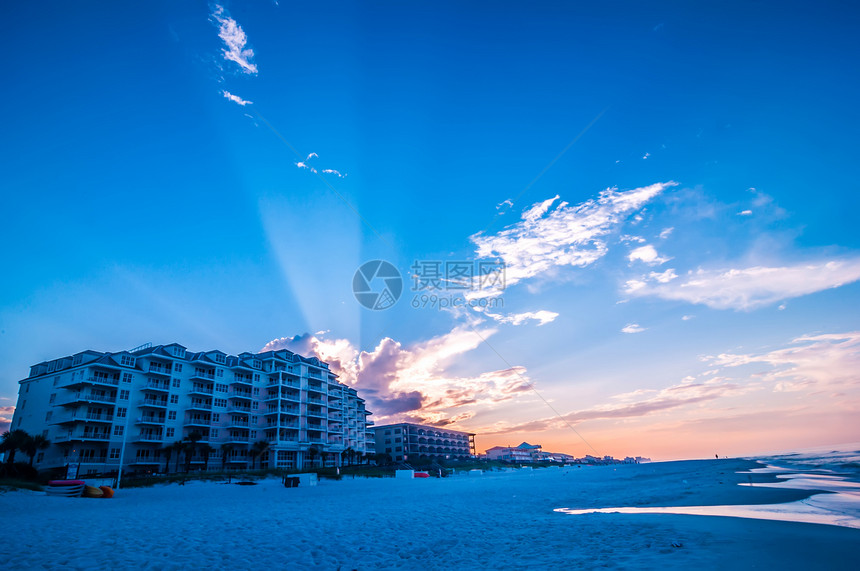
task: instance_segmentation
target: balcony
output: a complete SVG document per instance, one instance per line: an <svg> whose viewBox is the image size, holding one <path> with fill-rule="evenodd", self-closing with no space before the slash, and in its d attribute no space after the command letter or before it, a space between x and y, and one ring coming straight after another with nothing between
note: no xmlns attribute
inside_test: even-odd
<svg viewBox="0 0 860 571"><path fill-rule="evenodd" d="M151 374L165 376L169 377L171 374L171 368L163 365L151 363L147 371L147 374Z"/></svg>
<svg viewBox="0 0 860 571"><path fill-rule="evenodd" d="M188 427L195 427L193 426L202 427L206 427L208 428L211 423L211 419L206 418L202 417L193 417L186 420L183 424L183 426Z"/></svg>
<svg viewBox="0 0 860 571"><path fill-rule="evenodd" d="M239 376L235 376L233 380L229 381L228 385L234 385L252 387L252 381L251 377Z"/></svg>
<svg viewBox="0 0 860 571"><path fill-rule="evenodd" d="M141 432L134 440L135 442L150 443L161 443L163 439L163 436L161 432L151 431L153 432Z"/></svg>
<svg viewBox="0 0 860 571"><path fill-rule="evenodd" d="M169 392L170 387L170 383L166 381L161 381L150 379L146 384L141 390L145 391L156 392Z"/></svg>
<svg viewBox="0 0 860 571"><path fill-rule="evenodd" d="M71 431L65 434L57 435L53 440L58 443L62 442L85 441L106 442L110 440L110 432L106 431L85 431Z"/></svg>
<svg viewBox="0 0 860 571"><path fill-rule="evenodd" d="M61 386L64 388L70 388L80 386L88 385L88 384L92 385L110 387L115 387L119 385L119 378L108 377L99 375L94 375L83 379L69 381Z"/></svg>
<svg viewBox="0 0 860 571"><path fill-rule="evenodd" d="M306 414L308 417L323 418L323 419L327 418L326 414L322 411L312 411L308 410Z"/></svg>
<svg viewBox="0 0 860 571"><path fill-rule="evenodd" d="M250 414L253 412L250 406L241 406L236 404L232 404L227 406L227 411L231 413L246 414Z"/></svg>
<svg viewBox="0 0 860 571"><path fill-rule="evenodd" d="M245 428L247 429L251 427L250 422L246 419L231 419L226 424L227 428Z"/></svg>
<svg viewBox="0 0 860 571"><path fill-rule="evenodd" d="M308 391L311 392L322 394L327 394L327 390L325 386L310 384L309 382L308 387Z"/></svg>
<svg viewBox="0 0 860 571"><path fill-rule="evenodd" d="M140 425L158 425L163 424L165 420L165 416L155 416L147 415L139 418L135 421L135 424Z"/></svg>
<svg viewBox="0 0 860 571"><path fill-rule="evenodd" d="M247 444L251 441L249 437L227 436L226 439L226 443L231 444L238 444L240 445Z"/></svg>
<svg viewBox="0 0 860 571"><path fill-rule="evenodd" d="M228 396L229 399L240 400L252 400L252 395L251 391L232 391Z"/></svg>
<svg viewBox="0 0 860 571"><path fill-rule="evenodd" d="M208 411L212 409L212 403L199 400L192 400L191 404L188 406L188 410L204 410Z"/></svg>
<svg viewBox="0 0 860 571"><path fill-rule="evenodd" d="M162 408L166 409L168 403L167 399L155 399L147 398L140 403L139 407L143 407Z"/></svg>
<svg viewBox="0 0 860 571"><path fill-rule="evenodd" d="M83 402L88 403L99 403L114 404L116 401L116 396L111 396L105 393L94 393L90 391L86 391L82 392L79 392L67 398L69 399L61 403L62 406L72 405Z"/></svg>
<svg viewBox="0 0 860 571"><path fill-rule="evenodd" d="M213 388L210 386L203 385L195 383L189 392L190 395L202 395L209 396L213 395Z"/></svg>
<svg viewBox="0 0 860 571"><path fill-rule="evenodd" d="M322 405L326 404L322 399L309 396L306 402L316 404Z"/></svg>
<svg viewBox="0 0 860 571"><path fill-rule="evenodd" d="M215 377L214 373L210 373L200 369L196 369L194 373L191 375L190 379L194 380L196 379L214 381Z"/></svg>
<svg viewBox="0 0 860 571"><path fill-rule="evenodd" d="M101 414L78 412L73 415L74 416L59 419L53 423L56 424L71 424L79 422L94 422L111 423L113 419L113 414Z"/></svg>

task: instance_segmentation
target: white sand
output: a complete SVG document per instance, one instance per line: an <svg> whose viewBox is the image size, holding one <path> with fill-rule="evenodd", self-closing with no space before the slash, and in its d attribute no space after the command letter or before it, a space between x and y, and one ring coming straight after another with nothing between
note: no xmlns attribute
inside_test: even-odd
<svg viewBox="0 0 860 571"><path fill-rule="evenodd" d="M385 479L322 481L318 487L286 489L275 479L253 486L200 483L122 490L111 500L55 498L34 491L0 494L3 532L0 536L0 558L16 569L199 569L203 568L414 569L517 569L549 566L643 568L759 568L802 569L850 566L860 551L860 530L827 525L710 516L604 514L568 515L554 510L621 506L754 504L775 501L795 501L809 493L797 490L735 485L751 477L734 473L752 465L746 461L711 461L526 471L440 479L401 480ZM776 479L769 475L756 475L760 481Z"/></svg>

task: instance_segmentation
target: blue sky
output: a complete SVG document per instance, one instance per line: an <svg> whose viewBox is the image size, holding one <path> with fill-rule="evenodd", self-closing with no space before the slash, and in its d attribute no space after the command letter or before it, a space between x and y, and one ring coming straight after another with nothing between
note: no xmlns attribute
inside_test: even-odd
<svg viewBox="0 0 860 571"><path fill-rule="evenodd" d="M530 440L569 453L639 454L665 458L747 453L860 440L857 428L860 248L856 175L858 10L841 4L773 3L542 3L310 4L262 2L245 3L171 2L118 6L42 2L5 5L2 156L4 276L0 301L0 417L10 418L19 380L33 363L90 348L113 351L149 342L179 342L195 350L217 348L233 353L274 345L312 351L337 364L344 379L366 393L378 418L450 423L479 433L479 447ZM413 260L506 262L508 287L500 294L468 293L504 305L492 311L413 309L408 273ZM371 259L388 259L408 277L404 295L392 309L370 312L355 301L351 288L355 268Z"/></svg>

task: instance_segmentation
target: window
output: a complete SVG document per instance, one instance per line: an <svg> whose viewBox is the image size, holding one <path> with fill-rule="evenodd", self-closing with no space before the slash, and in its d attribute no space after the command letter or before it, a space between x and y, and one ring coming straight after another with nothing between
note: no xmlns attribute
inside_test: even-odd
<svg viewBox="0 0 860 571"><path fill-rule="evenodd" d="M82 355L76 355L73 360L73 365L79 365L82 361Z"/></svg>
<svg viewBox="0 0 860 571"><path fill-rule="evenodd" d="M220 420L220 415L219 413L215 413L213 414L212 415L212 419L211 417L212 422L219 422Z"/></svg>
<svg viewBox="0 0 860 571"><path fill-rule="evenodd" d="M221 369L216 369L216 377L223 377L223 370Z"/></svg>
<svg viewBox="0 0 860 571"><path fill-rule="evenodd" d="M215 361L218 363L222 363L222 364L226 362L226 358L225 355L221 354L216 354L215 357Z"/></svg>
<svg viewBox="0 0 860 571"><path fill-rule="evenodd" d="M132 373L126 372L124 372L122 377L122 381L125 383L130 383L133 381L133 377Z"/></svg>
<svg viewBox="0 0 860 571"><path fill-rule="evenodd" d="M59 376L55 376L53 380L53 386L57 386L60 378Z"/></svg>
<svg viewBox="0 0 860 571"><path fill-rule="evenodd" d="M179 396L177 395L170 395L170 404L178 404L179 400Z"/></svg>
<svg viewBox="0 0 860 571"><path fill-rule="evenodd" d="M118 425L114 427L114 436L122 436L124 431L124 427L120 425Z"/></svg>
<svg viewBox="0 0 860 571"><path fill-rule="evenodd" d="M118 448L111 448L109 454L109 458L113 460L115 460L119 459L120 455L120 449Z"/></svg>
<svg viewBox="0 0 860 571"><path fill-rule="evenodd" d="M254 361L253 359L251 364L253 369L260 369L262 365L262 362L259 360L255 359Z"/></svg>
<svg viewBox="0 0 860 571"><path fill-rule="evenodd" d="M389 429L388 429L384 431L385 435L389 435L391 434L391 430Z"/></svg>
<svg viewBox="0 0 860 571"><path fill-rule="evenodd" d="M402 438L398 437L397 437L393 440L397 443L398 443L402 442Z"/></svg>
<svg viewBox="0 0 860 571"><path fill-rule="evenodd" d="M173 378L172 383L173 388L180 388L180 379L174 379Z"/></svg>
<svg viewBox="0 0 860 571"><path fill-rule="evenodd" d="M23 410L25 408L26 404L26 402L28 401L25 400L21 401L20 410Z"/></svg>
<svg viewBox="0 0 860 571"><path fill-rule="evenodd" d="M391 443L391 439L389 438L387 439L385 439L385 444L389 444Z"/></svg>
<svg viewBox="0 0 860 571"><path fill-rule="evenodd" d="M49 400L49 404L53 404L55 401L56 397L56 393L54 393L50 395Z"/></svg>
<svg viewBox="0 0 860 571"><path fill-rule="evenodd" d="M181 348L182 347L175 346L172 350L173 355L179 357L184 357L185 353L185 349Z"/></svg>
<svg viewBox="0 0 860 571"><path fill-rule="evenodd" d="M166 429L166 438L170 438L174 437L175 431L175 429L170 427Z"/></svg>
<svg viewBox="0 0 860 571"><path fill-rule="evenodd" d="M40 452L41 453L38 453L36 460L37 463L41 463L43 461L44 457L44 453Z"/></svg>
<svg viewBox="0 0 860 571"><path fill-rule="evenodd" d="M174 363L174 371L177 372L181 372L182 370L182 364L180 363Z"/></svg>
<svg viewBox="0 0 860 571"><path fill-rule="evenodd" d="M227 403L226 399L220 399L216 398L215 400L214 398L214 406L221 407L226 407Z"/></svg>
<svg viewBox="0 0 860 571"><path fill-rule="evenodd" d="M398 446L395 450L398 452L401 452L402 451L402 447Z"/></svg>
<svg viewBox="0 0 860 571"><path fill-rule="evenodd" d="M176 418L177 413L175 410L172 410L168 411L168 420L172 421L177 419Z"/></svg>
<svg viewBox="0 0 860 571"><path fill-rule="evenodd" d="M119 399L122 400L128 400L129 398L129 394L130 394L128 390L121 390L119 395Z"/></svg>
<svg viewBox="0 0 860 571"><path fill-rule="evenodd" d="M46 414L45 422L46 420L46 422L51 420L52 416L52 411L48 411Z"/></svg>
<svg viewBox="0 0 860 571"><path fill-rule="evenodd" d="M254 387L253 390L253 395L255 396L259 396L260 392L260 391L259 387Z"/></svg>
<svg viewBox="0 0 860 571"><path fill-rule="evenodd" d="M216 428L214 428L210 430L210 436L213 438L217 438L218 436L219 430Z"/></svg>
<svg viewBox="0 0 860 571"><path fill-rule="evenodd" d="M48 430L46 429L44 430L43 430L41 434L43 438L47 438L48 436Z"/></svg>
<svg viewBox="0 0 860 571"><path fill-rule="evenodd" d="M260 380L260 375L258 374L254 374L253 377L253 381L255 382L259 382Z"/></svg>
<svg viewBox="0 0 860 571"><path fill-rule="evenodd" d="M121 366L125 366L132 367L135 365L135 358L130 356L131 355L122 355L120 361Z"/></svg>
<svg viewBox="0 0 860 571"><path fill-rule="evenodd" d="M127 410L126 408L118 407L116 410L116 418L126 418Z"/></svg>
<svg viewBox="0 0 860 571"><path fill-rule="evenodd" d="M386 453L390 453L392 452L392 448L388 447L387 449L386 447Z"/></svg>
<svg viewBox="0 0 860 571"><path fill-rule="evenodd" d="M218 392L225 392L225 394L228 390L228 386L225 384L216 384L214 389Z"/></svg>

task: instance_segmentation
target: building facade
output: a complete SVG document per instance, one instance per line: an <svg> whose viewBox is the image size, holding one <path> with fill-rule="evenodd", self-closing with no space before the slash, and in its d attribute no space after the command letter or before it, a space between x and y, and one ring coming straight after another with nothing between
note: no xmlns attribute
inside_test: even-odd
<svg viewBox="0 0 860 571"><path fill-rule="evenodd" d="M394 424L374 427L376 447L376 453L388 454L394 461L420 460L423 456L427 459L465 459L475 456L475 434L430 426L408 423Z"/></svg>
<svg viewBox="0 0 860 571"><path fill-rule="evenodd" d="M490 460L498 460L516 463L526 463L540 461L543 454L541 445L532 445L526 442L524 442L519 445L514 447L509 446L507 447L497 446L486 450L486 457Z"/></svg>
<svg viewBox="0 0 860 571"><path fill-rule="evenodd" d="M33 435L42 434L52 442L50 448L38 454L33 465L40 469L70 465L78 467L80 474L108 473L118 469L159 472L179 470L181 465L196 469L271 467L297 469L315 465L339 465L343 457L374 453L374 437L365 404L354 389L339 382L326 363L285 350L228 355L218 350L194 353L175 343L112 353L86 351L32 366L29 377L20 381L18 401L10 429L22 429ZM198 441L186 461L180 442Z"/></svg>

